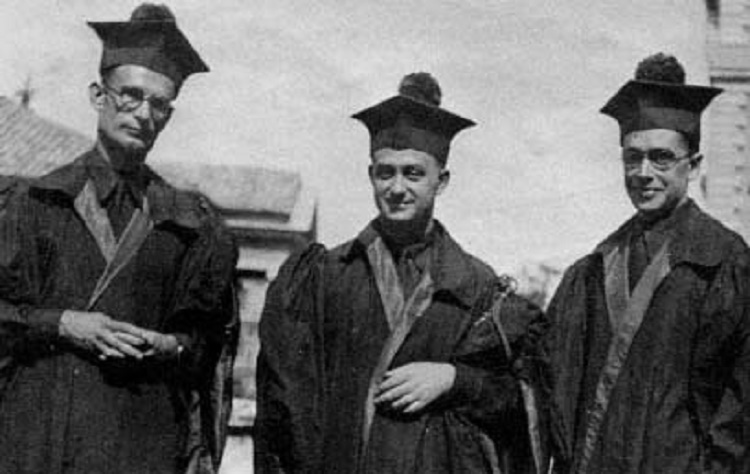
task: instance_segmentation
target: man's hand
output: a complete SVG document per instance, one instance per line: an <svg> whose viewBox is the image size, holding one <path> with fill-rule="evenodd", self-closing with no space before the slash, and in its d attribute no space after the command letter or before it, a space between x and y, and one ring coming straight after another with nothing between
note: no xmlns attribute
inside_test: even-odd
<svg viewBox="0 0 750 474"><path fill-rule="evenodd" d="M401 410L405 413L411 413L421 410L434 401L452 387L455 379L456 370L453 365L445 363L419 362L408 364L386 372L383 380L380 384L374 400L376 404L389 403L392 409Z"/></svg>
<svg viewBox="0 0 750 474"><path fill-rule="evenodd" d="M146 349L143 356L150 357L154 357L162 359L175 357L179 355L182 349L177 338L171 334L165 334L153 331L144 330L143 336L144 336L146 343Z"/></svg>
<svg viewBox="0 0 750 474"><path fill-rule="evenodd" d="M98 354L100 358L105 359L109 357L118 358L131 357L141 360L145 354L138 348L148 342L145 330L131 324L113 319L105 314L98 312L86 312L67 310L62 313L59 325L59 335L76 346Z"/></svg>

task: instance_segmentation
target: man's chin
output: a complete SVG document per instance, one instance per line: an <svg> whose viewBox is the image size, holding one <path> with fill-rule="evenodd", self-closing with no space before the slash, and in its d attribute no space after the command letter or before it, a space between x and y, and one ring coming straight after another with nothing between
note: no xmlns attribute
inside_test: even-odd
<svg viewBox="0 0 750 474"><path fill-rule="evenodd" d="M638 211L643 212L649 212L658 211L663 205L662 201L653 196L649 197L645 197L637 193L635 193L630 195L630 199L633 205Z"/></svg>
<svg viewBox="0 0 750 474"><path fill-rule="evenodd" d="M634 205L639 213L648 219L659 219L666 216L670 214L673 208L667 207L664 203L648 202L645 202Z"/></svg>
<svg viewBox="0 0 750 474"><path fill-rule="evenodd" d="M638 211L642 213L651 213L658 212L660 208L659 206L655 205L652 204L654 203L644 202L637 202L639 203L635 203L635 206Z"/></svg>
<svg viewBox="0 0 750 474"><path fill-rule="evenodd" d="M415 220L414 216L410 213L391 213L387 214L382 214L381 217L384 221L395 224L406 225L410 223Z"/></svg>
<svg viewBox="0 0 750 474"><path fill-rule="evenodd" d="M146 153L151 150L151 145L139 139L131 138L127 140L123 140L118 143L123 151L129 154L137 155L141 155Z"/></svg>

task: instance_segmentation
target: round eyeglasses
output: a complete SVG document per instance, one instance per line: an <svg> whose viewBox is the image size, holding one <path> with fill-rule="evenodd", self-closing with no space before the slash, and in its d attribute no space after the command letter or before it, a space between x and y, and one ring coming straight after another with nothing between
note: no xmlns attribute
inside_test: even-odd
<svg viewBox="0 0 750 474"><path fill-rule="evenodd" d="M689 154L678 156L671 150L658 148L648 150L628 149L623 150L622 155L622 160L624 165L627 170L633 170L641 167L644 160L648 160L654 169L661 171L665 171L671 169L684 159L688 159L693 155Z"/></svg>
<svg viewBox="0 0 750 474"><path fill-rule="evenodd" d="M123 87L118 90L110 86L106 82L102 82L103 89L114 98L117 109L126 112L132 112L138 109L143 103L147 101L154 117L158 119L162 119L168 116L173 110L172 101L161 97L146 94L143 90L135 87Z"/></svg>

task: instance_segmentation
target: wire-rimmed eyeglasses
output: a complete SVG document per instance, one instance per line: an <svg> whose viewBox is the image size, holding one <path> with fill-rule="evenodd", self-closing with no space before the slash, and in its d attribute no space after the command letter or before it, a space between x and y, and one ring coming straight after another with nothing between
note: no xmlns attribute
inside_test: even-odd
<svg viewBox="0 0 750 474"><path fill-rule="evenodd" d="M102 86L106 92L110 94L115 100L115 104L119 111L132 112L138 109L144 102L148 102L154 118L162 119L168 116L172 113L173 109L172 101L161 97L146 94L143 90L135 87L123 87L118 90L110 86L103 80Z"/></svg>
<svg viewBox="0 0 750 474"><path fill-rule="evenodd" d="M691 158L692 154L678 156L672 151L668 149L657 148L646 150L642 150L629 148L622 151L622 160L624 165L627 170L633 170L641 167L644 160L648 160L655 170L665 171L670 169L677 165L680 161Z"/></svg>

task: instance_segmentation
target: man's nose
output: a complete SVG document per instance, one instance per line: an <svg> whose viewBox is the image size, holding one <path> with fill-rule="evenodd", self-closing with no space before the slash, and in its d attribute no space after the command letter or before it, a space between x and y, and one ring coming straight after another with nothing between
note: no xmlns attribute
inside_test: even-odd
<svg viewBox="0 0 750 474"><path fill-rule="evenodd" d="M153 113L150 102L147 100L143 100L143 102L136 108L133 111L134 116L140 120L145 121L150 121L153 117Z"/></svg>
<svg viewBox="0 0 750 474"><path fill-rule="evenodd" d="M403 176L397 173L393 178L389 191L393 194L401 194L405 193L406 189L405 180Z"/></svg>
<svg viewBox="0 0 750 474"><path fill-rule="evenodd" d="M648 178L653 177L654 168L652 162L648 159L645 156L640 162L639 166L635 170L637 176Z"/></svg>

